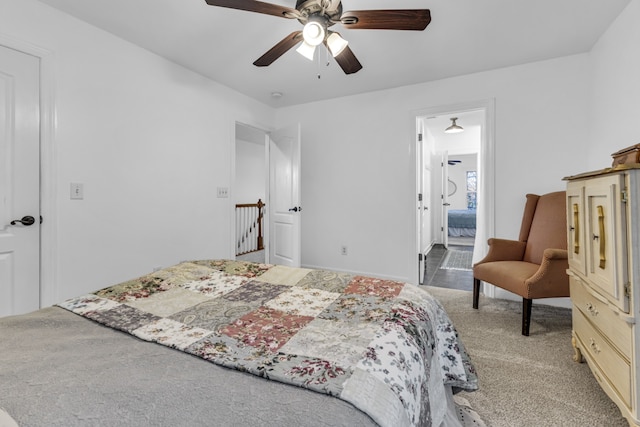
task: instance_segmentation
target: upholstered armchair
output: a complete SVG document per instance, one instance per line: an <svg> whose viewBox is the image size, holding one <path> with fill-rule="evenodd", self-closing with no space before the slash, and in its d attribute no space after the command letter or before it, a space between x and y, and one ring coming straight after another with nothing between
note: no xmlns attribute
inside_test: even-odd
<svg viewBox="0 0 640 427"><path fill-rule="evenodd" d="M565 192L559 191L540 196L528 193L518 241L494 238L488 239L489 249L487 256L473 266L474 281L473 300L473 308L478 309L481 280L523 297L522 316L522 335L529 336L532 300L540 298L561 297L569 297L569 280L566 271L568 267L566 234L567 230Z"/></svg>

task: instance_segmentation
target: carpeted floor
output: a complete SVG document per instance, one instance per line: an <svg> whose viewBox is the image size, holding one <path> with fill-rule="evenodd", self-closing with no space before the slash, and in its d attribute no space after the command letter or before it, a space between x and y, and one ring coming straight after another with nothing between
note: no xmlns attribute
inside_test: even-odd
<svg viewBox="0 0 640 427"><path fill-rule="evenodd" d="M428 286L427 290L439 299L451 317L478 371L480 389L472 393L461 393L489 427L533 426L538 427L629 426L617 407L602 391L585 363L580 364L573 361L573 349L571 345L571 314L569 309L533 304L530 337L521 336L521 302L492 299L481 296L479 310L473 310L471 292Z"/></svg>

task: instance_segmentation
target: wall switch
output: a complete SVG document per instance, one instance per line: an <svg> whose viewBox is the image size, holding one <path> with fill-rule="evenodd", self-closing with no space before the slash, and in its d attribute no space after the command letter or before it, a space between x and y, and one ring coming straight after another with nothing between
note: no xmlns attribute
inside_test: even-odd
<svg viewBox="0 0 640 427"><path fill-rule="evenodd" d="M75 200L82 200L83 198L83 184L81 183L71 183L70 186L70 199Z"/></svg>
<svg viewBox="0 0 640 427"><path fill-rule="evenodd" d="M229 196L229 192L228 187L217 187L217 197L220 198L228 198Z"/></svg>
<svg viewBox="0 0 640 427"><path fill-rule="evenodd" d="M348 251L347 247L346 245L342 245L340 248L340 254L343 255L347 255Z"/></svg>

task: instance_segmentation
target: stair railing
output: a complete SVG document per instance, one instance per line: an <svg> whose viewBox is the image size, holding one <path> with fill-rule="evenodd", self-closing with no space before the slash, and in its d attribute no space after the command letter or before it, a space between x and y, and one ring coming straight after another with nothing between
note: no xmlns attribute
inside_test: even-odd
<svg viewBox="0 0 640 427"><path fill-rule="evenodd" d="M241 255L265 249L264 248L263 228L264 208L265 204L259 199L257 203L247 204L236 204L236 255Z"/></svg>

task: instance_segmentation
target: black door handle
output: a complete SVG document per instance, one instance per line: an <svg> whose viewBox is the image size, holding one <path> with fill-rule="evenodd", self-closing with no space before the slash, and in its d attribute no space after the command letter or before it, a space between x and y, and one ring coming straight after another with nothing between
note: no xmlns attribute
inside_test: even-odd
<svg viewBox="0 0 640 427"><path fill-rule="evenodd" d="M30 226L34 224L35 222L35 218L32 216L24 216L22 219L18 220L14 220L10 222L11 225L15 225L18 223L20 223L24 225L25 226Z"/></svg>
<svg viewBox="0 0 640 427"><path fill-rule="evenodd" d="M301 207L294 207L287 210L290 211L296 212L301 211Z"/></svg>

